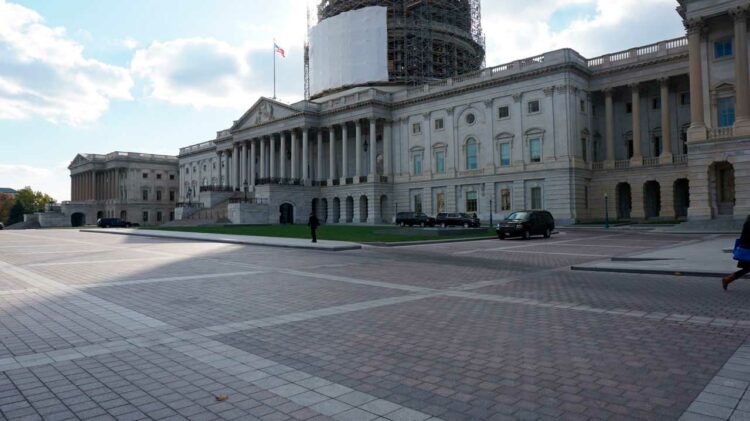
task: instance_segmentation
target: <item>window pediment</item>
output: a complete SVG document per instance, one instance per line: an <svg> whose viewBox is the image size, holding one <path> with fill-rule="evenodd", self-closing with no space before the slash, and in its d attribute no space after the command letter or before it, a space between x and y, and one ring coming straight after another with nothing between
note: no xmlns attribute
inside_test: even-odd
<svg viewBox="0 0 750 421"><path fill-rule="evenodd" d="M498 141L508 141L512 140L515 136L514 134L508 132L504 132L499 134L494 138Z"/></svg>
<svg viewBox="0 0 750 421"><path fill-rule="evenodd" d="M543 136L545 132L545 130L541 128L535 127L536 128L531 128L526 131L525 134L527 136Z"/></svg>

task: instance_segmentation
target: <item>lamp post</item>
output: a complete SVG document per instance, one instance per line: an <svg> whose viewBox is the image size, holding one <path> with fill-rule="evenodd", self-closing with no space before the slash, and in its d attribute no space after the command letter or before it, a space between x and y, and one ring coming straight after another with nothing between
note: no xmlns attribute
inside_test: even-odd
<svg viewBox="0 0 750 421"><path fill-rule="evenodd" d="M191 186L190 188L189 186L187 194L188 195L189 207L191 206L191 202L192 194L193 190Z"/></svg>
<svg viewBox="0 0 750 421"><path fill-rule="evenodd" d="M245 179L243 183L244 193L244 202L247 202L247 198L248 188L249 185L247 179Z"/></svg>
<svg viewBox="0 0 750 421"><path fill-rule="evenodd" d="M608 205L608 195L605 191L604 197L605 201L605 229L609 229L609 224Z"/></svg>

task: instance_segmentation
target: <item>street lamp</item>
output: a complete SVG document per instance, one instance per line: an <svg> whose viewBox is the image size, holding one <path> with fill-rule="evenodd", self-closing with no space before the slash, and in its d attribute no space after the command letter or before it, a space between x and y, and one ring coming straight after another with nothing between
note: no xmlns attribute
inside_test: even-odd
<svg viewBox="0 0 750 421"><path fill-rule="evenodd" d="M605 192L604 196L605 202L605 229L609 229L609 224L608 205L608 193Z"/></svg>
<svg viewBox="0 0 750 421"><path fill-rule="evenodd" d="M247 202L247 196L249 185L247 179L245 179L243 184L244 190L244 201Z"/></svg>
<svg viewBox="0 0 750 421"><path fill-rule="evenodd" d="M189 187L187 193L189 201L189 206L191 206L191 200L193 191L192 187Z"/></svg>

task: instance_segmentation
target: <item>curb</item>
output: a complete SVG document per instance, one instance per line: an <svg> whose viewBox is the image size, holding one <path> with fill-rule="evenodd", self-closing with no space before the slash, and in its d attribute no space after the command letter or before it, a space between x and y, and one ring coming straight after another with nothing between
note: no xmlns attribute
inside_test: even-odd
<svg viewBox="0 0 750 421"><path fill-rule="evenodd" d="M580 266L571 266L571 270L578 271L604 272L615 273L642 274L662 275L679 276L720 278L727 275L727 273L720 273L704 271L673 271L654 269L639 269L635 268L631 269L627 268L607 268Z"/></svg>
<svg viewBox="0 0 750 421"><path fill-rule="evenodd" d="M176 235L160 235L138 232L124 232L108 231L89 229L81 229L80 232L89 233L93 233L136 236L163 239L175 239L188 241L205 242L246 245L268 247L285 248L324 251L340 251L357 250L362 249L362 244L357 244L334 246L318 246L314 247L310 246L286 244L272 244L257 242L250 242L246 240L226 238L194 238Z"/></svg>
<svg viewBox="0 0 750 421"><path fill-rule="evenodd" d="M405 246L422 245L439 244L446 243L465 242L476 241L489 240L497 238L496 236L488 236L484 237L476 237L468 238L452 239L434 240L418 241L396 242L384 242L362 243L360 244L364 245L376 247L396 247Z"/></svg>

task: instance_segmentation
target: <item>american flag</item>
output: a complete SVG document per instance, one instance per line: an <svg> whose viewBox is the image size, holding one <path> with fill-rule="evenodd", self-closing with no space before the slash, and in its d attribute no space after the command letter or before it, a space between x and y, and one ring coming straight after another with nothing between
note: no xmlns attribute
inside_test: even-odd
<svg viewBox="0 0 750 421"><path fill-rule="evenodd" d="M280 47L275 43L274 42L274 46L275 52L279 53L284 59L286 57L285 52L285 50Z"/></svg>

